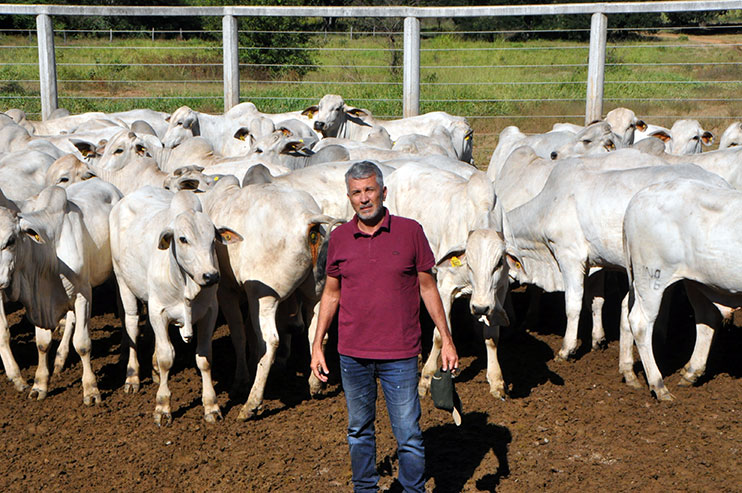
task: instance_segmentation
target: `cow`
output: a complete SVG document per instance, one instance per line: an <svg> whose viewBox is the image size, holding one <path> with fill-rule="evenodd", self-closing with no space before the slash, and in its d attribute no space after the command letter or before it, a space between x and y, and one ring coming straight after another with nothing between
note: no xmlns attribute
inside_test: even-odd
<svg viewBox="0 0 742 493"><path fill-rule="evenodd" d="M391 213L414 219L422 225L435 257L437 285L450 327L450 310L454 299L463 296L470 296L470 311L484 326L487 355L487 376L491 393L498 397L505 397L505 390L496 352L499 327L510 323L503 307L508 286L507 268L503 262L505 243L500 234L490 228L495 201L494 187L484 172L476 171L468 180L449 172L429 168L414 164L408 164L393 172L385 181L388 192L387 205ZM437 368L441 345L440 333L435 329L432 348L423 369L418 388L421 397L427 393L433 375ZM432 202L428 197L436 197Z"/></svg>
<svg viewBox="0 0 742 493"><path fill-rule="evenodd" d="M598 267L619 270L625 269L621 235L624 212L631 198L639 190L652 184L683 177L697 179L721 186L729 186L722 178L693 165L658 166L619 170L596 170L577 162L566 162L558 165L550 174L541 192L528 202L501 215L507 251L519 260L510 264L510 275L521 283L535 284L548 292L564 291L567 328L562 346L555 358L560 361L573 357L577 348L577 329L587 277L591 268ZM602 325L593 323L593 347L599 347L604 341Z"/></svg>
<svg viewBox="0 0 742 493"><path fill-rule="evenodd" d="M222 274L222 281L219 286L219 305L229 326L237 360L234 386L236 391L247 382L247 371L244 318L240 310L240 298L246 297L250 323L254 336L250 346L257 363L254 381L247 400L240 411L238 419L245 420L255 415L262 404L268 373L274 361L279 341L276 314L279 303L298 291L312 305L316 305L319 299L313 272L318 257L321 240L320 225L332 222L333 218L323 215L318 205L308 193L275 183L259 183L241 187L235 178L224 177L201 197L205 209L215 223L229 223L245 240L219 248L218 253ZM315 316L310 326L316 326Z"/></svg>
<svg viewBox="0 0 742 493"><path fill-rule="evenodd" d="M147 304L147 310L155 338L156 368L159 372L159 383L153 420L158 426L169 425L172 421L168 376L174 360L174 350L168 334L168 328L171 323L177 326L183 340L188 343L193 336L193 326L197 327L196 363L202 375L204 416L207 423L222 419L211 377L212 353L211 341L217 316L217 287L220 277L214 242L233 244L242 240L240 235L225 226L217 228L207 214L203 212L198 198L191 192L182 191L175 193L152 187L144 187L122 199L111 212L110 219L112 260L124 312L129 355L124 392L138 392L140 383L137 350L138 321L137 300Z"/></svg>
<svg viewBox="0 0 742 493"><path fill-rule="evenodd" d="M654 125L648 125L645 131L636 133L635 141L652 137L658 138L664 142L666 151L670 154L677 155L697 154L702 152L704 146L712 145L714 137L712 133L704 130L697 120L682 119L676 121L669 130L665 128Z"/></svg>
<svg viewBox="0 0 742 493"><path fill-rule="evenodd" d="M629 278L630 293L628 322L642 362L650 389L658 400L674 400L673 396L666 388L654 358L652 346L653 330L665 289L677 281L683 282L695 314L697 332L696 345L690 360L682 371L682 384L691 385L704 372L714 330L721 325L722 317L715 303L728 307L741 306L742 277L740 252L736 221L742 202L742 193L727 187L691 180L675 180L648 187L637 193L629 202L623 222L623 240L626 268ZM621 347L619 369L628 384L640 387L633 369L632 344L628 342ZM622 324L622 332L628 331L626 324Z"/></svg>
<svg viewBox="0 0 742 493"><path fill-rule="evenodd" d="M719 149L725 149L742 145L742 122L734 122L729 125L722 135L719 142Z"/></svg>
<svg viewBox="0 0 742 493"><path fill-rule="evenodd" d="M83 404L88 405L100 403L100 395L90 361L91 343L88 328L93 285L98 283L110 273L110 261L106 264L107 230L99 228L100 224L107 221L108 211L120 196L114 187L98 181L88 180L71 187L70 200L64 189L55 186L44 189L41 193L24 203L20 213L4 214L2 235L5 239L2 260L0 287L5 289L9 300L20 300L25 305L27 317L36 327L36 341L39 359L29 398L41 400L47 396L49 376L47 358L53 330L66 312L73 310L75 315L67 317L66 340L72 337L71 322L75 322L73 343L83 363ZM3 320L2 324L7 332L7 322ZM17 382L15 388L23 389Z"/></svg>
<svg viewBox="0 0 742 493"><path fill-rule="evenodd" d="M517 148L526 145L532 148L535 153L540 157L554 160L583 155L600 154L615 150L619 140L606 122L596 122L589 125L577 134L567 131L554 131L536 135L526 136L515 127L508 127L501 132L497 147L494 151L487 170L487 174L493 182L497 182L497 176L511 152Z"/></svg>

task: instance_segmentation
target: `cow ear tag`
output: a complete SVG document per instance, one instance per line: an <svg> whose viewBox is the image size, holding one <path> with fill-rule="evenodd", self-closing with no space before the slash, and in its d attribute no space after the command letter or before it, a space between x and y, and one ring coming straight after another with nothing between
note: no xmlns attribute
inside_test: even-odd
<svg viewBox="0 0 742 493"><path fill-rule="evenodd" d="M452 267L460 267L463 265L461 261L457 256L453 256L450 261Z"/></svg>

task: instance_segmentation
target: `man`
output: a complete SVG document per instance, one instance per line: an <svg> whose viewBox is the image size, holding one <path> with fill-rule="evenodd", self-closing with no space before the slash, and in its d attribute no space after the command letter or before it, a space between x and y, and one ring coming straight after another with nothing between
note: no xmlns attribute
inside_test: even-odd
<svg viewBox="0 0 742 493"><path fill-rule="evenodd" d="M365 161L352 165L346 174L347 195L356 214L352 220L332 231L328 247L327 279L320 303L317 331L313 342L311 368L316 377L326 383L328 371L322 348L324 336L339 306L338 341L342 382L348 410L348 435L354 491L376 491L379 477L376 471L375 420L377 388L376 377L381 381L393 431L398 444L399 481L407 492L424 492L425 456L419 420L421 413L417 389L417 357L420 352L419 300L421 296L442 338L441 365L444 370L458 368L458 357L448 327L434 277L430 271L435 261L421 226L413 220L391 215L382 204L387 195L381 171L375 164Z"/></svg>

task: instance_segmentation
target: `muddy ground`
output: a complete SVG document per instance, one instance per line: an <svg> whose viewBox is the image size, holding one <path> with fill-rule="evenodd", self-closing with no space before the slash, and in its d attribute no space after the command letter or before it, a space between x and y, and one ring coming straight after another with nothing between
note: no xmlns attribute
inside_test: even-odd
<svg viewBox="0 0 742 493"><path fill-rule="evenodd" d="M507 401L490 397L484 373L484 349L463 304L455 306L455 339L463 360L456 387L464 404L464 423L457 429L448 414L435 408L429 398L424 399L422 420L427 450L427 489L438 492L475 491L740 491L742 487L742 330L732 327L718 331L705 377L695 388L678 388L679 370L690 355L693 342L692 317L683 299L673 303L674 317L667 335L656 344L659 362L676 402L657 403L647 391L627 388L618 375L617 297L606 312L609 346L600 352L583 349L573 363L553 362L564 331L563 297L549 294L539 320L527 328L505 330L498 354L510 392ZM99 407L82 406L81 365L73 350L65 370L53 378L46 401L32 401L2 378L0 408L0 491L154 491L166 492L215 491L349 491L350 470L345 437L346 414L342 391L337 383L328 386L321 398L310 399L306 383L306 341L296 336L289 366L272 371L261 415L247 423L236 420L242 401L229 399L234 359L227 330L221 321L215 337L214 379L225 420L214 425L203 422L200 400L200 379L194 363L194 346L175 341L177 360L170 380L174 417L171 427L157 429L152 418L156 388L149 376L149 340L143 340L143 387L137 395L123 394L124 373L120 355L121 332L111 288L97 291L92 324L93 362L104 401ZM9 304L13 351L26 377L32 379L36 357L32 328L22 319L23 309ZM383 403L378 415L378 458L382 488L397 491L395 447ZM583 348L589 348L589 327L583 327ZM515 294L516 308L522 313L524 298Z"/></svg>

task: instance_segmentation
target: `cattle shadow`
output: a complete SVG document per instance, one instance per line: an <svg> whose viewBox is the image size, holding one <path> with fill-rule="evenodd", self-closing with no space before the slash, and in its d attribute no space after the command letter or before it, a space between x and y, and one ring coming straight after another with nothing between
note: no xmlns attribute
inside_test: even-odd
<svg viewBox="0 0 742 493"><path fill-rule="evenodd" d="M431 427L423 431L426 454L426 462L425 475L427 479L433 479L435 485L432 491L440 493L462 491L467 481L471 479L487 454L492 452L498 460L498 467L479 479L476 485L479 490L494 492L501 480L509 475L510 471L508 456L508 448L513 438L509 429L503 426L487 423L487 413L477 412L463 414L461 426L456 427L453 423ZM379 464L379 472L381 476L389 476L393 474L392 465L396 458L393 454L382 458ZM387 491L402 491L401 486L396 479Z"/></svg>
<svg viewBox="0 0 742 493"><path fill-rule="evenodd" d="M561 386L564 382L563 378L549 368L548 364L554 357L554 352L548 345L526 330L502 327L498 347L498 358L507 390L508 398L523 398L529 396L533 389L548 382ZM476 322L470 314L467 300L457 300L452 307L451 315L452 335L459 357L473 357L471 363L456 377L456 381L462 383L472 381L486 369L487 361L482 325ZM432 342L433 324L426 312L423 316L423 356L427 357Z"/></svg>

